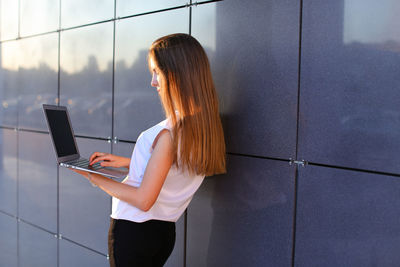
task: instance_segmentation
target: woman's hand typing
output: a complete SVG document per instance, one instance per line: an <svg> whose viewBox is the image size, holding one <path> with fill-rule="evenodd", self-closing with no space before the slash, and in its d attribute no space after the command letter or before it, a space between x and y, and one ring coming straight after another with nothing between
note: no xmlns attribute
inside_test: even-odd
<svg viewBox="0 0 400 267"><path fill-rule="evenodd" d="M108 153L98 152L94 152L90 157L89 162L90 160L90 165L92 165L100 161L100 165L106 167L113 167L118 168L122 167L129 168L130 162L130 158L123 157L115 155Z"/></svg>

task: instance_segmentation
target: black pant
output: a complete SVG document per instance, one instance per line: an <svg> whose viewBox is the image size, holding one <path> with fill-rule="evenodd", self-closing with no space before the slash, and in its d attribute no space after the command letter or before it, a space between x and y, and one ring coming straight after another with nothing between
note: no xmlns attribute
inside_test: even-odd
<svg viewBox="0 0 400 267"><path fill-rule="evenodd" d="M163 266L172 252L175 244L175 224L176 223L156 220L152 220L141 223L131 222L133 221L111 219L108 237L108 247L111 267L132 267L136 266L143 267L154 267Z"/></svg>

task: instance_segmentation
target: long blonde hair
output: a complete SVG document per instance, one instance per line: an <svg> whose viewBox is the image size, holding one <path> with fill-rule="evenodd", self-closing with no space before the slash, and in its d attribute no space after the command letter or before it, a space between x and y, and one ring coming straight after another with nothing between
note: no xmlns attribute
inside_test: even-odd
<svg viewBox="0 0 400 267"><path fill-rule="evenodd" d="M163 107L167 117L171 118L173 126L174 153L175 157L174 163L183 165L191 173L208 176L226 172L225 143L218 107L218 99L213 81L207 56L199 42L188 34L173 34L159 38L153 43L149 50L149 60L152 59L159 69L163 77L161 87L160 96Z"/></svg>

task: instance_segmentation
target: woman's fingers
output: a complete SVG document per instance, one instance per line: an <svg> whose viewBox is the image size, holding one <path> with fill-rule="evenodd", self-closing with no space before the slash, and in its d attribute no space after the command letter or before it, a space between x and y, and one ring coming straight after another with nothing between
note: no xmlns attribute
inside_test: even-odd
<svg viewBox="0 0 400 267"><path fill-rule="evenodd" d="M110 167L108 166L115 167L116 167L114 162L106 161L104 161L99 164L104 167Z"/></svg>
<svg viewBox="0 0 400 267"><path fill-rule="evenodd" d="M92 154L89 160L90 164L91 165L97 162L107 160L111 160L109 159L111 154L99 152L96 152Z"/></svg>
<svg viewBox="0 0 400 267"><path fill-rule="evenodd" d="M95 152L91 155L90 159L89 164L92 165L96 163L101 162L100 165L105 167L109 166L110 167L119 167L124 166L124 158L109 153Z"/></svg>
<svg viewBox="0 0 400 267"><path fill-rule="evenodd" d="M96 157L94 160L90 161L90 165L92 165L98 162L103 161L109 161L109 157L107 156L99 156L101 157Z"/></svg>
<svg viewBox="0 0 400 267"><path fill-rule="evenodd" d="M97 158L96 157L102 156L106 153L99 152L95 152L90 156L89 160L90 162L94 160L93 159Z"/></svg>

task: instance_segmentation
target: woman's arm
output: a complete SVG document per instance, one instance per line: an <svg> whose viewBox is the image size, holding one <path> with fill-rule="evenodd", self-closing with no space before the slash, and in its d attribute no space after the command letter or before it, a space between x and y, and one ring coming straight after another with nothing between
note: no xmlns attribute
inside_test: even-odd
<svg viewBox="0 0 400 267"><path fill-rule="evenodd" d="M135 187L122 183L113 180L97 174L90 174L90 177L87 172L77 171L76 172L81 174L90 180L91 182L99 187L111 196L115 197L132 205L144 211L148 211L154 204L159 194L173 162L172 147L172 138L170 132L167 130L162 130L159 135L153 151L146 168L142 182L140 187Z"/></svg>
<svg viewBox="0 0 400 267"><path fill-rule="evenodd" d="M106 167L114 167L118 168L122 167L129 168L130 162L130 158L123 157L114 155L109 153L98 152L94 152L90 157L89 162L90 160L90 165L92 165L100 161L100 165Z"/></svg>

